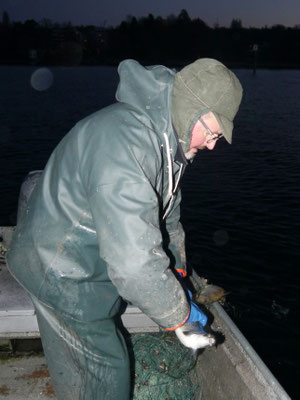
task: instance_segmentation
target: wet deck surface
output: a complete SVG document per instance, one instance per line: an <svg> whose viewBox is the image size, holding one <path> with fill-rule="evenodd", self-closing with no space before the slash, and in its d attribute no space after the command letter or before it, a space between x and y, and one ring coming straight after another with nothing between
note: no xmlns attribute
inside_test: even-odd
<svg viewBox="0 0 300 400"><path fill-rule="evenodd" d="M54 400L56 399L44 356L41 354L37 355L16 357L10 357L7 359L0 359L0 400L37 400L48 399Z"/></svg>

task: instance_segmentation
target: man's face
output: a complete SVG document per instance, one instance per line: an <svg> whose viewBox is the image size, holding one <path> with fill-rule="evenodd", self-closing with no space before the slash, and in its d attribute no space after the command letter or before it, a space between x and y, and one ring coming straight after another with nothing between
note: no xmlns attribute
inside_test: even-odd
<svg viewBox="0 0 300 400"><path fill-rule="evenodd" d="M185 156L189 159L193 158L199 150L202 150L206 148L210 150L214 149L217 140L212 140L212 137L204 125L206 125L213 134L221 134L221 129L217 120L212 112L209 112L201 117L204 123L199 120L195 124L191 134L191 139L189 149Z"/></svg>

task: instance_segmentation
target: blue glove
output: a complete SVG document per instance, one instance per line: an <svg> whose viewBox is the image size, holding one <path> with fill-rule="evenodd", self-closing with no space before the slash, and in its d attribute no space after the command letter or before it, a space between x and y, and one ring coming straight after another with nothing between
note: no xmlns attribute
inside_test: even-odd
<svg viewBox="0 0 300 400"><path fill-rule="evenodd" d="M190 298L190 304L191 308L190 315L186 323L197 322L201 322L199 323L203 326L205 326L207 322L207 317L199 307L193 302L192 301L192 292L189 290L187 290L189 298Z"/></svg>
<svg viewBox="0 0 300 400"><path fill-rule="evenodd" d="M196 322L200 322L201 326L205 326L207 322L207 317L194 302L191 301L190 303L191 307L190 315L186 323Z"/></svg>

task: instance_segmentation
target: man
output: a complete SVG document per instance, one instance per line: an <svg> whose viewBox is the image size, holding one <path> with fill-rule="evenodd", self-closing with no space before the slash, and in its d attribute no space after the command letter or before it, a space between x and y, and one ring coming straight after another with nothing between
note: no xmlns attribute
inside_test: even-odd
<svg viewBox="0 0 300 400"><path fill-rule="evenodd" d="M95 399L127 399L129 395L129 369L126 345L113 320L120 308L121 297L137 306L164 329L173 330L192 320L206 322L203 313L189 301L175 271L185 274L184 235L179 219L180 194L179 181L186 166L200 148L213 149L222 134L230 144L234 118L242 98L242 88L234 74L216 60L201 58L178 73L162 66L144 67L132 60L123 61L119 67L120 81L116 95L118 102L82 120L67 134L54 151L32 196L26 214L18 224L7 260L10 271L30 294L36 309L43 345L58 400Z"/></svg>

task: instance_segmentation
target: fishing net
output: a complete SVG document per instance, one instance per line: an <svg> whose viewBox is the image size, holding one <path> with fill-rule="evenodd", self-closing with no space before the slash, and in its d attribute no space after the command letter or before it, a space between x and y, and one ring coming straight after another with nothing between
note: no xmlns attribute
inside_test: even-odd
<svg viewBox="0 0 300 400"><path fill-rule="evenodd" d="M201 400L201 388L196 369L196 364L197 360L190 350L181 345L175 336L169 333L158 333L138 334L130 336L128 340L129 353L133 362L132 375L134 384L132 400L188 400Z"/></svg>

